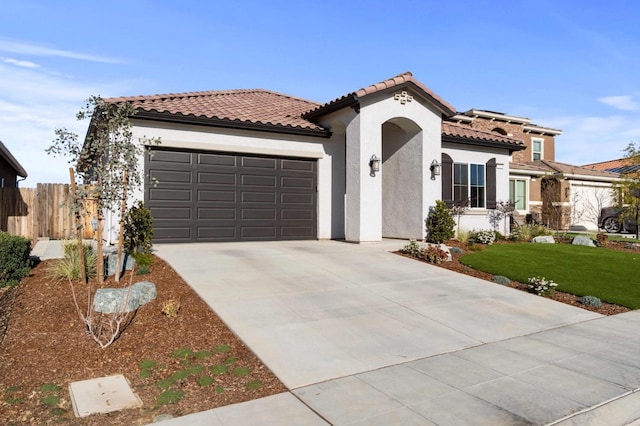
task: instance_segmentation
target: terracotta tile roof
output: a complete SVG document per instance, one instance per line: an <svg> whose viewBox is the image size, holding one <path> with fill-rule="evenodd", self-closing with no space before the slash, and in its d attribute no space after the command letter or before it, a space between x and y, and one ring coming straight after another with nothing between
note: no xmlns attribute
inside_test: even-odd
<svg viewBox="0 0 640 426"><path fill-rule="evenodd" d="M240 123L248 123L274 126L279 127L326 131L321 127L301 117L303 113L319 106L320 104L302 99L270 91L259 89L247 89L245 90L210 91L162 94L145 96L122 97L105 99L108 102L131 102L139 111L154 112L165 114L198 117Z"/></svg>
<svg viewBox="0 0 640 426"><path fill-rule="evenodd" d="M501 135L497 133L479 130L471 128L465 125L444 121L442 123L442 135L451 137L477 141L490 142L503 145L520 150L525 148L524 142L522 140L516 139Z"/></svg>
<svg viewBox="0 0 640 426"><path fill-rule="evenodd" d="M413 85L425 97L440 109L445 115L450 116L455 114L455 108L430 89L413 77L412 72L405 72L384 81L365 87L336 99L331 101L308 112L304 117L313 118L334 111L341 108L346 104L357 104L359 100L372 94L403 85Z"/></svg>
<svg viewBox="0 0 640 426"><path fill-rule="evenodd" d="M540 171L550 173L559 173L567 175L576 175L594 177L615 179L620 177L619 173L615 173L604 171L594 170L586 167L573 165L549 160L538 160L529 162L521 163L512 162L509 168L513 170L536 171Z"/></svg>
<svg viewBox="0 0 640 426"><path fill-rule="evenodd" d="M626 166L632 165L632 161L627 158L618 159L601 162L584 165L583 167L595 170L608 171L606 170L617 169L622 168Z"/></svg>

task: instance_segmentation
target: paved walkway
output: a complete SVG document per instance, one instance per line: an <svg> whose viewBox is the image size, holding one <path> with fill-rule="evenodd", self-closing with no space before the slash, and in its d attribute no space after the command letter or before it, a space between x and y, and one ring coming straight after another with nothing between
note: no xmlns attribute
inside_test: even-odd
<svg viewBox="0 0 640 426"><path fill-rule="evenodd" d="M159 245L157 253L171 264L230 327L284 383L292 392L169 420L162 425L311 424L547 424L551 423L624 425L640 418L640 348L640 312L607 317L388 253L404 243L393 240L364 246L331 241L297 242Z"/></svg>

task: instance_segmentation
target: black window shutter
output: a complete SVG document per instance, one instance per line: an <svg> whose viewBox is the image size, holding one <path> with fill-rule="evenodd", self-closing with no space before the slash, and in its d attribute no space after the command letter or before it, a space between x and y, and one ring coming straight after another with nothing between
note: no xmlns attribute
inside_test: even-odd
<svg viewBox="0 0 640 426"><path fill-rule="evenodd" d="M486 199L487 209L496 209L496 191L497 187L496 176L496 159L492 157L486 164Z"/></svg>
<svg viewBox="0 0 640 426"><path fill-rule="evenodd" d="M448 155L442 152L441 169L442 191L442 196L443 200L450 209L453 205L453 190L452 186L453 180L453 159Z"/></svg>

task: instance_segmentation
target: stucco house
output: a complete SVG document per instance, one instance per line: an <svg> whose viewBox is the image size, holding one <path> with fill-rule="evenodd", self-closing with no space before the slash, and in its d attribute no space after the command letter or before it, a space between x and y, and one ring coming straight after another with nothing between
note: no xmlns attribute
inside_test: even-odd
<svg viewBox="0 0 640 426"><path fill-rule="evenodd" d="M0 140L0 188L16 188L19 181L27 177L27 173L26 171L15 158L4 144ZM18 177L24 178L20 180Z"/></svg>
<svg viewBox="0 0 640 426"><path fill-rule="evenodd" d="M536 221L557 229L580 229L597 230L600 209L614 204L613 186L621 181L619 173L609 170L598 170L588 166L578 166L555 161L555 138L563 133L559 130L535 124L528 118L498 112L472 109L451 118L457 122L475 129L489 131L521 140L526 148L513 153L510 165L509 188L509 200L515 204L515 216L518 221Z"/></svg>
<svg viewBox="0 0 640 426"><path fill-rule="evenodd" d="M132 119L134 138L161 138L161 144L150 148L144 159L144 189L133 198L143 199L153 213L156 242L189 242L306 239L343 239L353 242L375 242L384 238L424 238L425 219L437 200L469 200L470 208L462 218L461 227L468 229L490 229L489 214L499 200L509 200L510 159L513 155L528 148L522 140L505 134L472 127L451 118L458 115L455 108L407 72L322 104L266 90L233 90L112 98L107 102L132 102L138 112Z"/></svg>

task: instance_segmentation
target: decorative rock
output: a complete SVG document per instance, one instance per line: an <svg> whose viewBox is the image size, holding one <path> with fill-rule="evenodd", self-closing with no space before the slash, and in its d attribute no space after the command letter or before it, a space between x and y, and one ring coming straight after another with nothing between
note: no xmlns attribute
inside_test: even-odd
<svg viewBox="0 0 640 426"><path fill-rule="evenodd" d="M586 236L582 235L577 235L579 236L574 237L572 241L573 246L574 245L579 245L593 247L597 247L597 246L594 241L590 238Z"/></svg>
<svg viewBox="0 0 640 426"><path fill-rule="evenodd" d="M108 276L114 275L116 270L117 252L115 253L109 253L106 260L105 265L105 275ZM135 259L127 253L123 253L121 268L124 263L124 270L132 270L135 264Z"/></svg>
<svg viewBox="0 0 640 426"><path fill-rule="evenodd" d="M532 243L547 243L551 244L555 243L553 236L547 235L545 236L539 236L535 237L532 239Z"/></svg>
<svg viewBox="0 0 640 426"><path fill-rule="evenodd" d="M157 294L155 284L145 281L134 284L130 287L116 289L114 288L106 288L96 290L93 304L95 312L107 313L130 312L135 310L154 299Z"/></svg>

